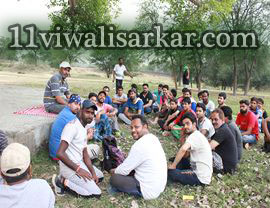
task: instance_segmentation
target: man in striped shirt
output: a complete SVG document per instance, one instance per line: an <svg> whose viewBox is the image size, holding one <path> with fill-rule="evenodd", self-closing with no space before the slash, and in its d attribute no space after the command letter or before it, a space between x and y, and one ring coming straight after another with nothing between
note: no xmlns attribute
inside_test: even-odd
<svg viewBox="0 0 270 208"><path fill-rule="evenodd" d="M67 104L67 100L70 96L70 92L68 84L66 80L66 79L70 74L71 67L69 63L67 62L63 62L60 64L60 68L59 72L53 75L48 82L45 89L43 102L45 108L47 112L52 113L56 113L58 114Z"/></svg>

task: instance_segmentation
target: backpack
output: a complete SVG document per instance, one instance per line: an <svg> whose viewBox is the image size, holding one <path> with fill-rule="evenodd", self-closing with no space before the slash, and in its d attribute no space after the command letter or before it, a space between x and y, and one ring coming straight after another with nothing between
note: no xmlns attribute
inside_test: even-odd
<svg viewBox="0 0 270 208"><path fill-rule="evenodd" d="M114 136L107 136L103 139L102 143L103 153L104 160L102 162L102 168L108 172L112 169L113 169L119 166L123 162L125 158L125 154L119 149L118 149L116 140Z"/></svg>

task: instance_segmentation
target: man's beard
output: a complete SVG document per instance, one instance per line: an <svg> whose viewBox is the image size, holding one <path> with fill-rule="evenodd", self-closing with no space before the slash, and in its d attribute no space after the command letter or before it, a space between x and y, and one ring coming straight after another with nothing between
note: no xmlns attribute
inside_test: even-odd
<svg viewBox="0 0 270 208"><path fill-rule="evenodd" d="M240 113L242 114L246 114L247 112L247 110L244 110L240 109Z"/></svg>

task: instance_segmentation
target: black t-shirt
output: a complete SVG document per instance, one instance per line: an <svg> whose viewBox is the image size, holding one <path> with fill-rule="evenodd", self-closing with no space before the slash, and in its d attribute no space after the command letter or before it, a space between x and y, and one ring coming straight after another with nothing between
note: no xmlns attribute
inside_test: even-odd
<svg viewBox="0 0 270 208"><path fill-rule="evenodd" d="M268 116L266 110L265 112L264 110L262 118L263 117L265 120Z"/></svg>
<svg viewBox="0 0 270 208"><path fill-rule="evenodd" d="M171 109L169 110L168 115L166 119L167 121L168 116L173 114L177 111L179 111L179 112L174 119L172 119L167 123L169 124L175 120L182 110L182 107L181 106L177 106L177 108L175 110Z"/></svg>
<svg viewBox="0 0 270 208"><path fill-rule="evenodd" d="M187 69L183 74L183 84L188 85L189 85L188 71Z"/></svg>
<svg viewBox="0 0 270 208"><path fill-rule="evenodd" d="M233 170L235 170L237 163L238 159L237 146L234 136L230 130L227 124L224 123L220 128L215 131L215 134L210 138L213 140L214 140L220 144L215 148L215 152L221 156L223 162L223 166L224 170L225 173L230 172Z"/></svg>
<svg viewBox="0 0 270 208"><path fill-rule="evenodd" d="M140 95L140 99L141 98L144 104L144 105L149 104L147 103L151 100L153 100L153 96L151 92L149 90L147 94L144 98L143 93L143 91Z"/></svg>

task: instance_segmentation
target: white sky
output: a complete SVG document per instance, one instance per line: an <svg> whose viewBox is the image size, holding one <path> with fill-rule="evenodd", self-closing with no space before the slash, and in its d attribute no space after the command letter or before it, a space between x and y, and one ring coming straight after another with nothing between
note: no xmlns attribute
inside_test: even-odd
<svg viewBox="0 0 270 208"><path fill-rule="evenodd" d="M46 5L49 3L49 0L0 0L1 4L0 9L0 36L7 34L8 32L7 28L10 25L18 23L23 24L31 24L33 23L38 25L42 29L50 24L50 21L48 17L49 10ZM135 22L135 19L138 13L138 4L141 0L121 0L120 6L122 11L119 17L113 21L123 24L131 24Z"/></svg>

